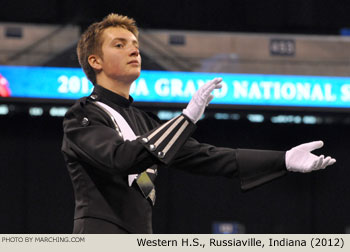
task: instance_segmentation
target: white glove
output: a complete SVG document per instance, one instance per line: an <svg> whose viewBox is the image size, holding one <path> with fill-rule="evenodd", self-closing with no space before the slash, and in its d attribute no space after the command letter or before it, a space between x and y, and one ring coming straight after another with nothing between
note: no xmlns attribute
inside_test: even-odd
<svg viewBox="0 0 350 252"><path fill-rule="evenodd" d="M316 170L323 169L330 165L334 164L337 161L333 158L329 157L324 158L324 155L318 156L311 153L313 150L321 148L323 145L323 141L315 141L303 144L302 144L295 147L286 152L285 160L286 164L287 170L295 172L300 172L305 173L310 172Z"/></svg>
<svg viewBox="0 0 350 252"><path fill-rule="evenodd" d="M183 114L187 116L193 123L195 123L199 120L203 113L206 107L214 97L211 93L214 89L218 89L222 87L223 86L219 83L222 81L222 78L214 78L214 79L210 81L203 85L200 89L196 91L186 108L183 110Z"/></svg>

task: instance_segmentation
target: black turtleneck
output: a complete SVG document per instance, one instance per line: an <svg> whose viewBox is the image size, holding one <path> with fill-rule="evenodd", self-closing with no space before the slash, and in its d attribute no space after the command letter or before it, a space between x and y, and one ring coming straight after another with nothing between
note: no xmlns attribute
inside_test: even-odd
<svg viewBox="0 0 350 252"><path fill-rule="evenodd" d="M128 100L124 97L99 85L96 84L92 93L92 95L99 95L101 98L101 102L102 100L107 102L112 103L121 107L127 108L132 105L133 101L133 99L130 95Z"/></svg>

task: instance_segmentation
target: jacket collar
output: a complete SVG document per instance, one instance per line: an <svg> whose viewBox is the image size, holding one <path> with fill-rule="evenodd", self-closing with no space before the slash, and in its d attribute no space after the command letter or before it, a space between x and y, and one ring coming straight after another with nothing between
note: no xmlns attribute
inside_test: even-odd
<svg viewBox="0 0 350 252"><path fill-rule="evenodd" d="M129 99L126 99L126 98L115 93L99 85L95 84L94 89L90 97L91 98L95 100L99 100L102 101L106 100L110 102L119 106L127 108L128 107L133 103L133 99L129 94Z"/></svg>

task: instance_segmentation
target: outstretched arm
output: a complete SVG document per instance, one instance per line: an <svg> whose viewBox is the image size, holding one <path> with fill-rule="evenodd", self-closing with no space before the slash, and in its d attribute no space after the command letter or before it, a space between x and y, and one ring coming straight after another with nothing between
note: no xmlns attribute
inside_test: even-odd
<svg viewBox="0 0 350 252"><path fill-rule="evenodd" d="M323 169L335 163L335 159L330 157L316 156L310 152L323 146L323 141L317 141L297 146L286 152L282 151L243 149L237 149L221 148L205 144L199 143L193 139L189 139L185 144L177 156L174 163L175 168L198 174L214 176L239 177L241 184L241 188L244 190L250 189L287 174L287 171L302 172L310 172L314 170Z"/></svg>

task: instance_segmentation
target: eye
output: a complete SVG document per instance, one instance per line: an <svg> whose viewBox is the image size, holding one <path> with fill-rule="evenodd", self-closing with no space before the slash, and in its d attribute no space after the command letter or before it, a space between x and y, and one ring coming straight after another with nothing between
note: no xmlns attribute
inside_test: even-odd
<svg viewBox="0 0 350 252"><path fill-rule="evenodd" d="M125 46L121 43L119 43L114 46L118 48L123 48Z"/></svg>

